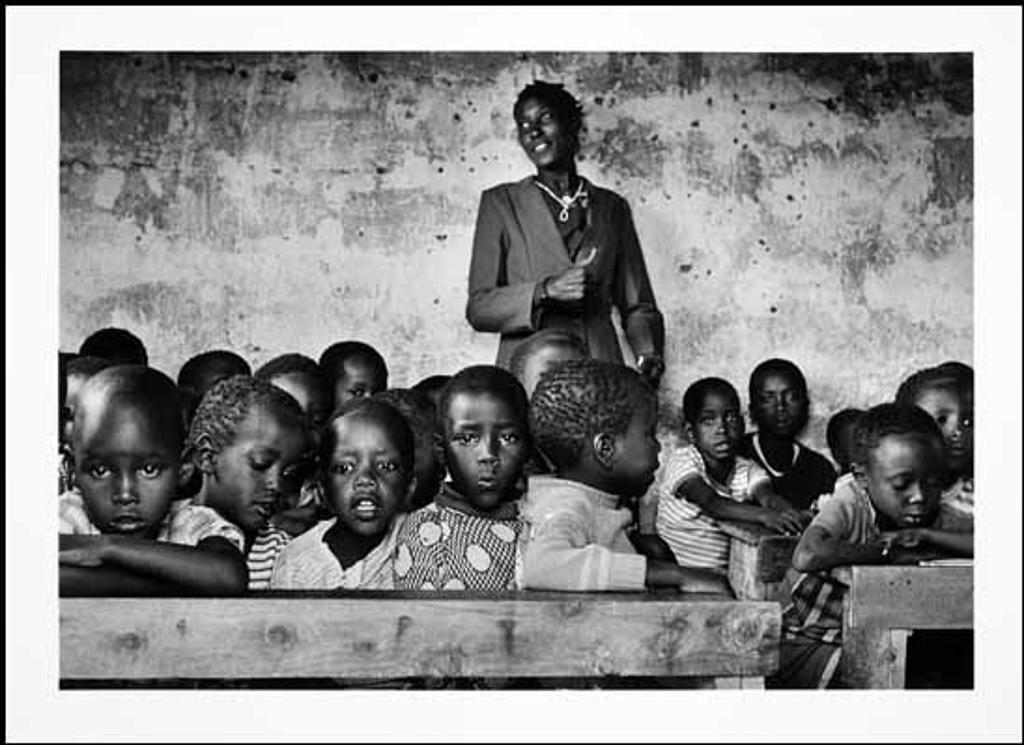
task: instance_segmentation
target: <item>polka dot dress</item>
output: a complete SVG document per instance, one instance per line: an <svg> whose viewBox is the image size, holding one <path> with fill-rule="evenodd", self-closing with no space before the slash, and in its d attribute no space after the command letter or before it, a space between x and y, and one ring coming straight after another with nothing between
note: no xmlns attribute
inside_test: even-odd
<svg viewBox="0 0 1024 745"><path fill-rule="evenodd" d="M430 504L410 515L398 537L393 567L396 589L431 590L472 590L495 591L515 589L516 547L521 529L520 520L495 520L467 514L445 506Z"/></svg>

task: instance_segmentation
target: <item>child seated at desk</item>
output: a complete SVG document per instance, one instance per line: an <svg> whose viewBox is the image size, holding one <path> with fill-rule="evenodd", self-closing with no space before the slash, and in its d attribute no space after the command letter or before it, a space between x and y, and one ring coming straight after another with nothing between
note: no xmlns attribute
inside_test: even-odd
<svg viewBox="0 0 1024 745"><path fill-rule="evenodd" d="M359 398L345 403L328 424L321 445L320 456L327 499L336 516L321 522L295 539L280 552L269 583L272 589L393 589L392 559L397 535L405 519L404 512L415 489L413 434L407 422L398 410L383 401Z"/></svg>
<svg viewBox="0 0 1024 745"><path fill-rule="evenodd" d="M537 445L554 467L554 474L530 477L523 513L529 529L523 555L523 581L525 588L580 591L638 591L648 587L673 587L687 591L731 594L724 577L639 553L628 531L634 519L629 504L642 496L654 479L661 444L656 437L657 401L655 393L636 371L615 363L579 359L560 364L541 377L530 404L530 424Z"/></svg>
<svg viewBox="0 0 1024 745"><path fill-rule="evenodd" d="M784 611L779 673L770 682L774 688L826 688L832 680L841 656L842 608L846 587L830 576L832 567L854 564L916 563L922 557L921 548L899 538L927 527L943 527L937 516L944 472L942 436L934 421L919 407L885 403L867 410L857 423L854 435L854 479L842 482L831 497L821 500L820 511L804 532L793 554L793 567L804 573L792 589L792 604Z"/></svg>
<svg viewBox="0 0 1024 745"><path fill-rule="evenodd" d="M517 485L530 445L525 391L510 372L491 365L477 365L460 370L442 390L438 419L442 429L444 458L451 480L443 484L432 503L410 514L398 537L394 567L396 589L467 590L497 591L516 589L517 546L521 532Z"/></svg>
<svg viewBox="0 0 1024 745"><path fill-rule="evenodd" d="M797 439L807 424L810 404L807 383L801 370L790 360L774 358L759 363L750 375L748 406L751 420L757 425L757 432L748 435L743 439L739 449L741 455L754 461L769 473L772 491L788 501L791 507L800 510L808 509L820 495L832 492L836 478L832 465L824 456L807 447Z"/></svg>
<svg viewBox="0 0 1024 745"><path fill-rule="evenodd" d="M323 428L332 413L332 401L330 389L318 363L302 354L288 353L274 358L260 367L253 375L256 379L268 382L283 390L295 399L306 418L315 449ZM322 485L315 474L311 474L291 501L281 505L271 519L271 524L293 536L301 534L318 522L319 518L326 513Z"/></svg>
<svg viewBox="0 0 1024 745"><path fill-rule="evenodd" d="M186 448L186 456L191 459L201 476L195 502L212 508L242 531L248 571L248 590L267 590L271 570L278 554L292 537L287 532L271 526L270 519L281 506L294 500L312 463L311 443L305 419L297 402L282 390L267 382L240 375L219 382L204 396L194 416Z"/></svg>
<svg viewBox="0 0 1024 745"><path fill-rule="evenodd" d="M958 532L940 535L928 530L918 536L924 540L946 546L962 554L973 556L973 515L974 511L973 460L973 375L968 367L959 363L945 363L939 366L918 371L902 383L897 392L896 402L919 406L932 417L942 432L947 473L939 506L945 522Z"/></svg>
<svg viewBox="0 0 1024 745"><path fill-rule="evenodd" d="M683 414L686 434L691 444L676 454L667 463L659 492L656 531L671 548L679 565L708 569L724 573L728 567L730 539L717 524L718 519L757 523L780 533L794 535L800 532L805 516L795 510L783 499L772 492L768 475L758 464L737 454L744 428L738 393L731 384L721 378L703 378L692 384L683 395Z"/></svg>
<svg viewBox="0 0 1024 745"><path fill-rule="evenodd" d="M182 461L183 423L181 404L175 384L164 374L140 365L112 366L94 375L82 389L74 417L73 444L78 491L67 492L59 498L60 562L60 595L236 594L244 590L246 574L240 531L208 508L175 498L192 467Z"/></svg>

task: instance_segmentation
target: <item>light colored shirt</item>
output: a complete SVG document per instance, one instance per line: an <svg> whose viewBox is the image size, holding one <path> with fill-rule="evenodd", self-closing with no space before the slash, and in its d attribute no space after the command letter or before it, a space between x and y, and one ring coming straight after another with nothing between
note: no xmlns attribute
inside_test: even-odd
<svg viewBox="0 0 1024 745"><path fill-rule="evenodd" d="M647 560L635 551L625 531L633 519L630 510L618 508L619 497L576 482L552 476L530 476L521 514L526 523L523 553L523 584L525 588L576 591L644 590Z"/></svg>
<svg viewBox="0 0 1024 745"><path fill-rule="evenodd" d="M698 449L691 444L672 455L666 464L659 491L655 532L666 541L681 566L718 569L725 569L728 564L730 538L719 527L717 521L705 513L700 506L676 494L677 489L686 479L699 478L720 497L737 502L749 502L753 490L760 484L769 484L769 477L766 471L753 460L737 456L732 470L722 484L707 475L705 463Z"/></svg>
<svg viewBox="0 0 1024 745"><path fill-rule="evenodd" d="M270 589L394 589L392 561L397 536L406 518L404 514L396 517L382 541L360 560L347 568L343 567L324 540L326 533L335 523L338 518L322 521L290 542L280 553L275 561L270 580Z"/></svg>
<svg viewBox="0 0 1024 745"><path fill-rule="evenodd" d="M172 501L167 514L161 524L156 540L180 545L195 546L202 540L212 537L223 537L244 553L244 537L242 531L209 507L194 504L190 499ZM82 494L76 490L71 490L59 496L59 534L100 535L101 531L94 525L88 515Z"/></svg>

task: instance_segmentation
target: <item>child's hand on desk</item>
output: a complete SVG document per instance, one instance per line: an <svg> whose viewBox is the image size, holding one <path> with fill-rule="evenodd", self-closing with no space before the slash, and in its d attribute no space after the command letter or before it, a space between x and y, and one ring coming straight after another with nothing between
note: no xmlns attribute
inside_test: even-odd
<svg viewBox="0 0 1024 745"><path fill-rule="evenodd" d="M765 508L759 521L761 525L784 535L799 535L803 532L804 520L801 513L791 508L787 508L777 511L769 508Z"/></svg>
<svg viewBox="0 0 1024 745"><path fill-rule="evenodd" d="M912 548L917 547L930 541L930 530L927 528L906 528L900 530L883 533L883 542L891 547L896 546L907 548Z"/></svg>

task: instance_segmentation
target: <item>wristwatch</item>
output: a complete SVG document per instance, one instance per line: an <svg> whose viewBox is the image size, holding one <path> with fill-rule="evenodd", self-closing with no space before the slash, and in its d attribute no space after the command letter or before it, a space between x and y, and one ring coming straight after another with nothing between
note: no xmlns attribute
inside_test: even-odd
<svg viewBox="0 0 1024 745"><path fill-rule="evenodd" d="M655 353L646 353L637 356L637 368L640 373L646 377L651 378L653 383L659 381L665 370L665 365L662 357Z"/></svg>

